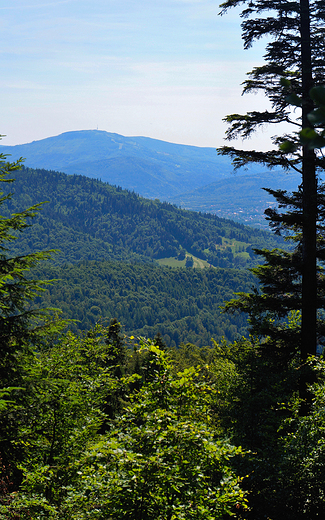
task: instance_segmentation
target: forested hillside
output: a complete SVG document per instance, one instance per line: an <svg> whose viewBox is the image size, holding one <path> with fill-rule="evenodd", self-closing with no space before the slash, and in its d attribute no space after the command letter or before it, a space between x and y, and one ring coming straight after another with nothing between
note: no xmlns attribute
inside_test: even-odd
<svg viewBox="0 0 325 520"><path fill-rule="evenodd" d="M19 240L19 246L12 242L11 253L27 253L49 249L59 250L52 258L51 264L36 273L41 278L58 279L37 302L62 309L64 318L78 320L71 326L73 330L87 330L99 320L104 323L115 317L121 322L125 333L151 337L160 332L168 346L189 342L199 345L209 344L212 337L219 339L224 335L229 341L248 332L245 315L224 315L219 308L238 291L247 291L254 285L254 277L245 269L257 262L253 247L275 246L278 242L269 232L263 232L211 215L182 210L170 204L145 199L130 192L87 177L66 175L62 173L24 168L15 174L14 195L8 202L8 211L12 213L41 201L48 201ZM206 268L192 270L193 265Z"/></svg>
<svg viewBox="0 0 325 520"><path fill-rule="evenodd" d="M82 260L112 260L125 261L134 260L149 261L178 256L182 259L184 252L199 258L216 267L248 267L256 263L256 258L251 249L255 247L274 247L280 243L271 233L258 231L243 225L208 214L202 214L191 211L181 210L170 204L142 198L133 193L87 177L25 168L15 174L14 196L10 202L8 210L13 213L28 205L47 201L32 227L24 236L20 246L25 251L38 249L59 248L60 252L55 258L56 263L69 262L73 263Z"/></svg>
<svg viewBox="0 0 325 520"><path fill-rule="evenodd" d="M43 288L44 282L28 278L31 269L47 258L47 253L11 256L3 254L12 242L14 233L26 231L26 220L38 213L37 205L6 217L1 210L0 318L0 518L8 520L59 520L149 518L172 518L194 513L198 520L213 512L219 519L238 505L245 507L244 491L240 487L241 479L228 461L242 452L225 440L215 442L212 422L214 389L205 375L194 369L176 371L170 357L152 342L121 336L119 323L113 319L108 327L97 326L76 337L70 330L63 332L61 323L53 319L49 310L38 310L33 301ZM20 164L6 163L0 153L0 185L8 182L8 174L18 168ZM0 209L11 199L1 192ZM185 466L180 475L179 466ZM156 266L157 273L164 270ZM168 423L168 436L164 434ZM210 491L206 494L207 483Z"/></svg>
<svg viewBox="0 0 325 520"><path fill-rule="evenodd" d="M216 268L192 269L160 267L156 265L109 262L84 261L74 265L67 265L34 271L34 275L40 276L50 279L59 279L39 302L62 309L65 318L80 320L69 327L75 331L79 329L88 330L99 320L106 325L114 317L122 323L124 333L153 338L159 332L167 346L179 346L181 342L191 342L200 346L209 345L212 337L220 339L224 336L231 341L248 332L246 315L240 314L233 316L221 313L220 306L232 297L234 291L248 291L254 283L253 275L242 270Z"/></svg>
<svg viewBox="0 0 325 520"><path fill-rule="evenodd" d="M170 204L149 200L93 179L27 168L18 173L21 161L11 163L0 153L0 520L323 520L325 508L325 185L319 172L325 171L325 2L319 1L282 2L227 0L220 6L223 15L232 7L241 7L242 35L246 49L266 35L265 62L253 68L244 84L244 92L264 92L265 108L226 116L228 138L246 138L266 124L280 124L279 133L271 138L274 149L263 151L222 147L218 152L232 158L238 167L253 162L300 171L302 181L290 194L279 186L266 192L277 202L277 208L265 210L274 231L287 237L290 248L273 248L281 243L268 234L209 215L180 210ZM221 315L219 305L236 291L241 291L225 305L226 311L243 313L240 318ZM253 246L264 248L257 251L264 262L254 265ZM260 284L251 291L253 273ZM62 308L65 319L61 320L54 306ZM41 250L52 247L62 250L57 253Z"/></svg>
<svg viewBox="0 0 325 520"><path fill-rule="evenodd" d="M230 159L219 155L215 149L183 145L142 137L129 137L97 130L85 130L65 133L42 140L15 146L0 145L0 150L11 155L14 160L24 156L26 167L41 168L100 179L113 185L117 185L146 197L174 203L185 209L212 213L245 224L267 229L268 225L264 217L264 209L269 206L270 198L261 188L274 188L280 185L291 191L299 184L299 174L293 170L285 173L276 168L271 173L262 165L250 164L248 168L241 168L235 172Z"/></svg>
<svg viewBox="0 0 325 520"><path fill-rule="evenodd" d="M268 349L269 341L239 338L231 344L223 340L198 347L190 343L171 349L164 342L176 323L182 337L170 336L171 341L208 338L204 328L209 322L209 309L213 308L211 319L220 325L216 310L219 295L229 296L233 288L245 289L248 281L245 269L208 268L204 269L174 269L161 267L155 262L129 262L88 261L44 264L46 254L24 255L2 256L0 266L0 377L0 517L7 520L48 520L113 519L164 520L172 518L225 520L229 518L256 520L266 516L275 520L284 516L290 520L318 518L324 508L323 487L324 433L324 362L314 360L313 367L318 376L311 413L304 417L299 414L300 403L295 391L299 377L299 360L295 356L285 364ZM45 300L68 306L66 312L81 318L90 315L96 319L106 312L105 306L125 307L127 323L138 325L136 333L151 333L155 315L166 317L167 333L150 340L123 333L117 320L111 320L106 328L99 325L74 335L72 322L65 331L46 311L40 314L35 299L42 305L40 291L44 286L37 275L60 276L61 280L53 285ZM12 233L17 232L16 251L26 232L25 221L38 211L35 207L5 218L4 206L19 207L12 198L1 197L1 246L12 251ZM8 166L1 165L0 180L3 186ZM25 241L25 247L33 248L30 238ZM66 232L71 244L72 231ZM38 231L46 229L37 223ZM32 279L27 275L33 268Z"/></svg>

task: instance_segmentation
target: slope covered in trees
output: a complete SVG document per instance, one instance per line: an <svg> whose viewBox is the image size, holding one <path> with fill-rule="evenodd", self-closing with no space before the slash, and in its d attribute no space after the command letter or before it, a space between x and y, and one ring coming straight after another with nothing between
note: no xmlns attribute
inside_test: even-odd
<svg viewBox="0 0 325 520"><path fill-rule="evenodd" d="M276 199L291 210L284 214L268 212L275 228L298 232L295 252L262 251L267 263L256 270L264 285L262 292L244 300L253 318L274 328L271 336L253 328L261 337L243 338L230 344L223 340L201 348L188 344L178 349L167 349L159 335L153 341L123 336L117 321L113 319L108 328L95 327L79 337L70 332L59 334L57 329L38 336L29 333L35 328L27 305L40 285L31 284L25 276L35 258L2 256L0 315L6 331L4 361L19 378L19 387L0 387L0 515L9 520L24 519L77 520L96 519L176 520L236 519L307 520L324 517L325 459L325 376L324 358L306 357L303 326L301 343L291 344L292 337L300 328L300 306L304 320L304 283L306 263L304 256L308 204L304 202L307 173L303 165L303 188L292 194L275 191ZM254 19L244 24L247 45L261 32L280 28L268 48L269 57L284 48L284 57L296 58L304 31L300 34L296 24L305 17L308 1L293 3L250 0L243 15ZM10 230L23 230L27 216L25 212L1 219L0 236L2 242L11 241ZM311 2L315 43L323 36L324 2ZM255 79L266 73L268 93L273 95L277 106L277 87L272 68L255 69ZM278 121L278 114L254 114L239 120L249 127L257 119ZM298 391L302 370L313 377L302 380L310 398L306 407L306 394ZM316 323L310 323L311 352L315 346ZM311 310L321 307L320 294L315 293ZM135 287L137 279L131 280L134 264L130 265L128 286ZM262 22L254 17L265 11L272 15ZM164 271L150 264L153 274L149 281ZM315 146L306 143L302 162ZM175 278L167 289L171 294L178 289ZM254 159L250 152L239 155L239 160ZM322 240L322 223L317 221L315 229ZM106 279L113 275L115 266L107 266ZM317 46L317 64L322 69L321 52ZM230 0L224 4L229 7L245 2ZM125 287L117 282L113 285L122 294ZM292 159L300 162L299 151L294 150ZM7 459L9 439L13 462ZM195 285L195 279L184 280L185 285ZM318 260L323 261L322 250L316 250ZM320 218L324 215L323 208L316 204ZM324 112L320 112L323 138ZM212 268L202 274L222 272ZM287 29L292 37L286 42ZM238 123L238 114L231 120Z"/></svg>
<svg viewBox="0 0 325 520"><path fill-rule="evenodd" d="M210 344L211 338L220 339L224 336L231 341L247 333L246 316L241 314L234 316L223 314L219 307L233 296L234 292L249 290L254 282L253 275L242 270L217 268L193 269L160 267L156 265L90 261L76 264L44 268L33 273L48 279L58 278L58 282L49 287L46 294L38 301L45 305L62 309L64 318L74 319L79 321L69 327L74 331L91 329L98 320L106 324L114 317L123 324L123 333L152 338L159 332L167 346L179 346L181 342L191 342L201 346Z"/></svg>
<svg viewBox="0 0 325 520"><path fill-rule="evenodd" d="M135 194L86 177L23 168L15 177L15 195L8 203L8 210L12 212L40 200L48 201L29 229L20 237L18 249L12 252L29 252L47 249L60 249L53 257L52 265L42 272L38 271L37 276L58 280L44 295L42 301L63 311L63 317L78 320L71 328L85 330L95 325L97 320L108 320L115 317L122 323L126 333L153 337L159 330L168 346L190 341L202 345L224 336L229 340L247 332L245 316L229 316L222 313L219 307L237 291L248 291L254 283L252 275L243 269L256 263L252 248L278 243L269 232L262 232L213 216L178 209L172 205L142 198ZM196 265L207 266L204 270L189 269L193 255ZM158 261L182 267L177 269L159 267Z"/></svg>
<svg viewBox="0 0 325 520"><path fill-rule="evenodd" d="M25 230L28 218L34 217L38 207L34 206L7 217L1 216L0 237L0 329L1 339L0 402L0 518L21 520L103 518L164 518L189 512L202 520L210 513L220 519L239 503L244 505L244 494L240 488L240 480L229 464L229 458L241 453L241 449L233 446L223 438L215 439L211 417L213 388L194 370L176 374L167 356L150 342L141 344L147 352L138 352L139 344L133 344L133 368L127 366L130 359L119 333L119 325L115 320L108 329L97 328L78 338L69 332L62 337L58 323L48 325L49 313L44 311L42 321L37 320L39 312L33 308L33 301L44 283L26 278L31 268L47 255L43 253L15 256L10 253L10 244L15 238L14 232ZM8 183L8 173L18 168L20 164L6 163L0 154L0 184ZM0 206L7 204L12 196L1 193ZM162 380L165 387L163 401L161 396ZM185 402L189 395L196 396L189 403ZM186 459L186 468L179 470ZM196 390L204 390L202 396Z"/></svg>
<svg viewBox="0 0 325 520"><path fill-rule="evenodd" d="M135 260L148 261L177 256L184 251L201 259L216 267L248 267L257 261L251 249L255 247L272 247L280 242L269 233L258 231L243 225L208 214L203 214L179 209L171 204L145 199L120 188L81 176L70 176L60 173L24 168L16 175L15 196L9 204L9 211L14 212L29 203L33 203L40 200L47 201L35 223L22 239L20 246L25 251L60 247L61 252L55 258L56 263L75 262L82 260Z"/></svg>
<svg viewBox="0 0 325 520"><path fill-rule="evenodd" d="M285 518L289 520L321 518L324 510L324 394L324 361L314 362L313 369L319 377L313 389L315 397L308 417L298 416L299 401L292 391L292 383L298 379L297 360L275 366L264 358L259 339L241 339L230 344L224 340L199 348L192 344L181 345L179 349L166 347L160 334L153 341L123 334L117 320L111 321L108 327L97 326L78 335L60 330L60 324L42 326L34 321L36 314L32 304L42 283L28 280L27 274L41 256L12 256L10 252L11 231L25 230L26 220L35 207L22 213L1 218L0 237L2 250L0 306L1 330L10 331L2 340L3 360L0 393L0 517L10 520L64 520L109 519L166 520L174 517L199 520L233 518L251 520ZM47 274L82 267L75 274L86 287L84 292L72 296L82 301L96 284L96 279L104 275L121 296L142 279L154 303L156 286L163 288L166 284L171 305L184 285L192 297L201 285L210 281L215 295L221 285L245 283L245 271L214 268L202 270L161 268L154 264L128 264L86 261L82 264L48 265L40 271ZM209 300L202 297L198 301L198 309L204 309ZM90 281L82 272L93 267ZM125 280L125 285L118 279L119 267ZM173 273L171 280L164 280L163 274ZM10 198L5 196L0 202L9 204ZM66 278L66 285L72 282L70 274ZM137 290L140 299L144 291Z"/></svg>

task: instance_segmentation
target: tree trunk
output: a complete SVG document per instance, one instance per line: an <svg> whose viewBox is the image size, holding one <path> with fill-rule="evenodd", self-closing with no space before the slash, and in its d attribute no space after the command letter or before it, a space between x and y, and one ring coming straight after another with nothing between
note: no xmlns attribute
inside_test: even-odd
<svg viewBox="0 0 325 520"><path fill-rule="evenodd" d="M304 145L303 150L302 170L303 192L303 225L302 248L302 314L301 337L301 360L303 368L308 357L316 354L317 342L317 278L316 255L316 233L317 211L317 184L314 151ZM302 128L310 127L307 115L314 108L309 92L313 85L311 56L309 0L300 0L301 59L302 83ZM305 400L307 408L310 400L308 396L307 385L309 381L308 370L302 369L300 391L300 396ZM304 415L304 405L301 411Z"/></svg>

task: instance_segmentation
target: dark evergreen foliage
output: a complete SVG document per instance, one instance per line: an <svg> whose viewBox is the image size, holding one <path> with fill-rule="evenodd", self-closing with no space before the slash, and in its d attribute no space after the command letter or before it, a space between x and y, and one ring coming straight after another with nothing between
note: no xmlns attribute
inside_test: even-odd
<svg viewBox="0 0 325 520"><path fill-rule="evenodd" d="M2 482L6 481L14 488L18 485L21 479L21 473L17 467L23 451L21 445L16 443L18 432L17 411L24 401L23 386L23 380L24 366L23 357L27 355L33 355L33 347L37 338L42 334L42 330L40 318L44 318L46 314L31 305L31 301L41 292L45 282L32 279L28 276L30 270L42 260L48 257L49 253L34 253L15 256L10 253L10 246L18 234L27 228L29 219L35 217L40 207L39 205L33 205L27 209L5 216L1 215L0 220L0 462L1 466L0 473ZM0 153L0 178L1 188L0 199L1 213L5 206L10 205L12 194L5 188L7 184L11 185L12 181L10 175L21 167L21 160L14 163L8 162L6 156Z"/></svg>
<svg viewBox="0 0 325 520"><path fill-rule="evenodd" d="M325 167L323 158L315 154L310 146L301 144L299 130L309 125L308 114L314 107L310 94L311 86L323 84L325 80L325 45L322 37L325 27L325 11L323 2L303 0L299 2L241 1L230 0L222 4L223 13L233 6L243 5L242 22L244 45L247 49L258 39L266 34L270 39L266 46L265 64L255 67L244 84L244 92L263 91L271 103L272 111L250 112L246 115L232 114L225 119L230 124L226 138L231 139L240 135L246 138L265 124L290 123L294 129L290 137L290 147L286 144L289 138L289 134L273 137L273 144L277 147L269 152L248 151L238 150L232 147L225 147L218 152L232 156L236 168L252 162L259 162L271 168L279 164L285 169L293 168L301 172L302 182L296 193L290 194L280 190L268 190L285 210L284 214L268 209L267 214L277 232L284 231L295 237L295 247L291 256L277 251L261 251L269 266L262 267L256 272L261 278L265 294L247 297L252 304L252 314L259 312L261 316L285 317L292 309L301 309L302 315L299 334L292 338L291 344L298 346L303 360L310 354L316 354L316 336L317 308L323 308L321 278L316 261L323 256L317 252L317 223L319 215L323 213L322 185L317 186L317 172ZM268 332L277 340L279 336L279 327L268 326ZM274 280L274 276L280 277L279 284ZM292 111L292 103L297 107Z"/></svg>
<svg viewBox="0 0 325 520"><path fill-rule="evenodd" d="M291 123L290 133L273 137L274 150L267 152L237 150L233 147L225 147L219 152L233 157L235 168L257 161L271 168L281 166L285 170L292 168L301 173L301 183L292 194L282 190L266 190L277 199L279 210L267 209L266 214L274 231L287 237L293 246L290 251L261 249L257 251L266 263L253 269L261 283L260 289L250 294L242 294L226 307L244 310L250 314L251 331L261 340L241 358L247 362L235 397L233 411L236 417L233 423L235 436L255 453L250 467L244 467L250 474L247 484L250 494L251 511L246 518L309 518L308 514L315 518L323 514L323 500L309 506L306 496L318 491L307 491L310 476L296 480L303 496L295 491L290 469L296 464L283 446L282 436L296 435L286 428L292 417L292 403L296 401L296 409L302 417L312 412L312 394L309 387L315 380L314 372L307 358L316 354L317 343L323 341L324 327L322 322L324 305L323 242L324 187L320 177L325 165L321 154L315 153L312 143L302 140L305 128L311 126L308 116L314 107L311 91L313 85L322 85L325 79L325 43L323 37L325 26L324 2L303 0L299 2L241 1L230 0L221 5L225 11L234 6L243 6L242 22L244 44L246 49L265 34L268 38L264 65L254 68L244 86L244 92L262 91L271 103L271 110L230 115L225 119L230 125L226 138L248 137L265 124ZM301 439L302 451L308 450L306 441ZM240 368L240 358L235 362Z"/></svg>

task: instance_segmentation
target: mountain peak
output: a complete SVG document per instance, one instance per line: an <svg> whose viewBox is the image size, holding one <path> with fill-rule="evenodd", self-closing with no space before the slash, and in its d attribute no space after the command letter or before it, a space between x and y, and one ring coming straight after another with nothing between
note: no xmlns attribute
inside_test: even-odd
<svg viewBox="0 0 325 520"><path fill-rule="evenodd" d="M264 220L263 213L268 201L267 196L260 188L273 186L278 176L283 175L277 171L273 171L270 185L268 171L259 165L250 165L248 171L241 169L233 175L233 168L229 157L219 156L214 148L204 148L167 142L142 136L126 137L122 135L95 129L64 132L59 135L21 145L11 146L0 145L0 151L5 154L10 154L13 161L25 156L25 165L34 168L41 168L100 179L105 182L133 191L145 197L174 202L190 209L215 213L220 216L248 223L260 224ZM250 220L251 212L258 217ZM292 185L297 186L297 178ZM290 191L291 186L285 185ZM223 185L227 179L227 186Z"/></svg>

